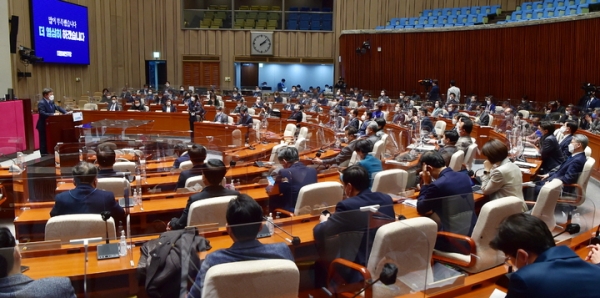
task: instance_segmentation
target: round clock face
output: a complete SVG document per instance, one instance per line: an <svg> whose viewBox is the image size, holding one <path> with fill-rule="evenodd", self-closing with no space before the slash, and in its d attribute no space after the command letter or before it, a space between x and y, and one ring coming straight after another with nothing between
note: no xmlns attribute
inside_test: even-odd
<svg viewBox="0 0 600 298"><path fill-rule="evenodd" d="M266 35L262 34L255 36L252 42L253 49L257 52L262 54L267 53L268 53L272 46L272 43L270 37Z"/></svg>

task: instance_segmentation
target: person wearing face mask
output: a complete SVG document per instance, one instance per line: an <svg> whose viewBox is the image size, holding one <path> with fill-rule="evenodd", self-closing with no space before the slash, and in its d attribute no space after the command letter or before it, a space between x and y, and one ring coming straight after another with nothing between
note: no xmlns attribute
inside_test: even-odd
<svg viewBox="0 0 600 298"><path fill-rule="evenodd" d="M260 98L256 98L256 100L254 104L252 106L253 108L258 109L264 109L265 107L264 103L263 103L261 98L259 97Z"/></svg>
<svg viewBox="0 0 600 298"><path fill-rule="evenodd" d="M308 105L310 103L310 99L307 92L304 92L302 95L302 97L299 102L299 104L304 105Z"/></svg>
<svg viewBox="0 0 600 298"><path fill-rule="evenodd" d="M514 196L524 200L522 185L522 174L519 167L508 159L508 147L502 142L496 139L492 139L483 146L481 153L486 159L484 162L484 173L481 179L481 190L483 194L488 196L490 200L494 200L510 196ZM527 206L523 200L523 211L528 210Z"/></svg>
<svg viewBox="0 0 600 298"><path fill-rule="evenodd" d="M416 108L411 108L413 109L408 110L406 119L405 120L407 125L409 125L413 130L416 129L417 125L418 121L419 123L418 116L418 112Z"/></svg>
<svg viewBox="0 0 600 298"><path fill-rule="evenodd" d="M450 80L450 86L447 91L448 98L449 98L451 94L454 94L454 100L455 100L457 104L461 97L460 89L457 86L456 88L456 84L455 80Z"/></svg>
<svg viewBox="0 0 600 298"><path fill-rule="evenodd" d="M106 88L105 87L102 91L102 95L101 102L104 103L110 103L110 99L111 95L109 90Z"/></svg>
<svg viewBox="0 0 600 298"><path fill-rule="evenodd" d="M56 111L60 112L61 114L65 114L68 112L62 108L54 103L54 97L53 90L49 88L45 88L42 92L43 98L39 101L37 106L38 108L39 118L36 125L36 129L38 130L39 140L40 154L44 155L48 154L47 148L46 135L46 119L49 117L54 115ZM51 144L52 147L56 144Z"/></svg>
<svg viewBox="0 0 600 298"><path fill-rule="evenodd" d="M458 100L456 99L456 95L454 93L450 93L447 98L446 105L453 104L458 104Z"/></svg>
<svg viewBox="0 0 600 298"><path fill-rule="evenodd" d="M359 136L364 136L366 135L366 131L369 124L372 120L372 113L367 110L361 117L362 124L359 129Z"/></svg>
<svg viewBox="0 0 600 298"><path fill-rule="evenodd" d="M351 126L355 128L358 133L359 125L360 127L360 122L358 118L358 110L356 109L352 109L349 114L349 122L347 126Z"/></svg>
<svg viewBox="0 0 600 298"><path fill-rule="evenodd" d="M279 91L276 91L274 94L273 102L274 101L276 103L281 103L283 102L283 98L281 96Z"/></svg>
<svg viewBox="0 0 600 298"><path fill-rule="evenodd" d="M420 175L421 181L421 189L417 201L417 210L420 215L425 216L431 212L438 216L440 220L438 224L438 231L449 231L466 236L470 236L477 220L477 217L474 211L474 201L471 186L471 180L469 176L463 173L454 171L450 168L446 167L445 162L441 154L435 151L431 151L423 154L419 161L422 170ZM445 237L438 237L435 243L435 249L441 250L447 252L464 252L464 247L451 244ZM455 216L459 213L465 213L471 211L471 220L464 222L464 226L457 227L455 222L451 228L451 218ZM452 199L452 208L445 208L446 202Z"/></svg>
<svg viewBox="0 0 600 298"><path fill-rule="evenodd" d="M560 166L564 162L564 158L556 138L553 134L555 129L554 125L550 122L545 121L541 123L540 129L542 133L540 141L539 149L542 161L539 173L541 175L547 174L553 171Z"/></svg>
<svg viewBox="0 0 600 298"><path fill-rule="evenodd" d="M485 99L486 103L485 108L485 110L489 111L490 115L491 114L495 113L496 109L496 106L494 102L492 97L491 96L487 96ZM474 98L474 95L473 96Z"/></svg>
<svg viewBox="0 0 600 298"><path fill-rule="evenodd" d="M443 147L440 147L437 141L434 141L436 150L441 154L445 162L445 165L448 166L450 162L452 155L459 149L456 147L456 143L458 140L459 136L457 132L453 130L446 130L442 137Z"/></svg>
<svg viewBox="0 0 600 298"><path fill-rule="evenodd" d="M225 124L229 123L228 122L228 116L226 115L222 112L223 108L222 107L218 107L216 110L216 115L213 122Z"/></svg>
<svg viewBox="0 0 600 298"><path fill-rule="evenodd" d="M499 131L503 131L511 130L513 126L514 119L511 108L506 108L504 111L504 119L497 128Z"/></svg>
<svg viewBox="0 0 600 298"><path fill-rule="evenodd" d="M291 99L297 99L300 95L300 94L297 87L296 86L292 86L292 87L289 97Z"/></svg>
<svg viewBox="0 0 600 298"><path fill-rule="evenodd" d="M434 125L433 123L428 116L428 112L427 108L423 107L418 112L421 124L421 130L424 131L430 132L434 131Z"/></svg>
<svg viewBox="0 0 600 298"><path fill-rule="evenodd" d="M370 98L370 93L369 95L368 93L363 95L363 99L361 107L364 107L368 109L373 109L374 105L373 101Z"/></svg>
<svg viewBox="0 0 600 298"><path fill-rule="evenodd" d="M320 95L319 93L318 104L322 106L327 106L329 102L329 100L325 97L323 93L321 93Z"/></svg>
<svg viewBox="0 0 600 298"><path fill-rule="evenodd" d="M560 133L564 136L560 142L559 144L560 148L561 151L566 158L572 157L571 156L571 154L568 148L571 142L572 138L576 131L577 131L578 127L577 123L574 121L568 121L563 124L560 129Z"/></svg>
<svg viewBox="0 0 600 298"><path fill-rule="evenodd" d="M361 102L363 97L358 88L354 88L354 91L352 95L351 96L352 100L356 101L357 102Z"/></svg>
<svg viewBox="0 0 600 298"><path fill-rule="evenodd" d="M394 111L395 112L394 116L392 120L392 123L397 124L397 125L404 124L405 120L405 115L402 111L400 105L401 104L396 104Z"/></svg>
<svg viewBox="0 0 600 298"><path fill-rule="evenodd" d="M122 106L118 103L117 96L113 95L112 97L111 95L111 102L108 107L107 110L110 111L122 111Z"/></svg>
<svg viewBox="0 0 600 298"><path fill-rule="evenodd" d="M428 98L426 98L430 101L435 101L440 100L440 92L438 84L438 80L435 79L431 81L432 83L432 87L428 94Z"/></svg>
<svg viewBox="0 0 600 298"><path fill-rule="evenodd" d="M262 91L259 86L256 86L254 91L253 94L254 97L262 97Z"/></svg>
<svg viewBox="0 0 600 298"><path fill-rule="evenodd" d="M600 267L586 262L568 246L562 245L556 245L552 234L543 220L529 214L519 213L508 216L502 221L497 229L496 234L489 245L493 249L504 253L506 265L513 268L509 281L506 297L526 297L530 298L569 297L590 298L598 296L597 279L600 274Z"/></svg>
<svg viewBox="0 0 600 298"><path fill-rule="evenodd" d="M440 106L440 102L438 101L437 100L434 104L434 109L431 115L433 117L440 117L444 116L444 114L445 110Z"/></svg>
<svg viewBox="0 0 600 298"><path fill-rule="evenodd" d="M592 118L592 114L590 112L586 112L580 122L580 129L585 130L590 130L592 122L593 122Z"/></svg>
<svg viewBox="0 0 600 298"><path fill-rule="evenodd" d="M242 99L242 95L236 90L234 90L231 96L231 99L237 101L241 100Z"/></svg>
<svg viewBox="0 0 600 298"><path fill-rule="evenodd" d="M302 112L303 110L303 106L298 104L294 106L294 112L290 115L288 119L296 120L298 124L299 123L302 122L303 116Z"/></svg>
<svg viewBox="0 0 600 298"><path fill-rule="evenodd" d="M538 176L541 180L536 183L535 192L535 199L541 189L541 188L545 183L554 179L558 179L562 181L564 185L577 183L579 176L583 170L585 163L587 159L584 152L589 142L587 136L580 134L574 134L567 149L571 153L571 157L561 164L558 170L552 173ZM566 193L571 193L574 191L573 187L569 187L565 186L562 191Z"/></svg>
<svg viewBox="0 0 600 298"><path fill-rule="evenodd" d="M188 109L190 129L191 133L190 134L192 142L194 138L194 123L199 121L203 121L205 116L206 112L203 107L203 106L199 101L199 97L195 94L194 96L190 98L190 100L188 104Z"/></svg>
<svg viewBox="0 0 600 298"><path fill-rule="evenodd" d="M308 112L319 113L321 110L317 102L317 100L313 99L311 102L310 107L308 111ZM337 112L339 111L335 110L333 110Z"/></svg>
<svg viewBox="0 0 600 298"><path fill-rule="evenodd" d="M145 111L144 105L141 103L140 99L135 99L133 105L128 109L131 111L141 111L141 112Z"/></svg>
<svg viewBox="0 0 600 298"><path fill-rule="evenodd" d="M530 111L532 109L527 95L524 95L521 100L521 102L519 106L518 107L519 110L525 110Z"/></svg>
<svg viewBox="0 0 600 298"><path fill-rule="evenodd" d="M283 167L279 172L275 180L275 185L266 187L270 196L269 201L269 209L272 211L278 208L281 208L291 212L294 212L299 192L302 187L313 183L317 183L317 172L315 168L308 167L299 161L299 157L298 150L294 147L287 147L280 149L277 153L277 157ZM278 186L279 194L272 193L273 190L278 188L274 186Z"/></svg>
<svg viewBox="0 0 600 298"><path fill-rule="evenodd" d="M166 99L165 105L162 106L162 111L168 113L173 113L177 111L176 107L173 105L172 104L170 99L168 99L167 101Z"/></svg>
<svg viewBox="0 0 600 298"><path fill-rule="evenodd" d="M386 91L384 90L382 90L378 99L378 103L382 103L386 104L391 103L390 97L386 95Z"/></svg>
<svg viewBox="0 0 600 298"><path fill-rule="evenodd" d="M456 108L455 110L455 105L453 104L449 104L447 108L447 112L446 117L451 118L453 118L455 114L459 113L458 112Z"/></svg>

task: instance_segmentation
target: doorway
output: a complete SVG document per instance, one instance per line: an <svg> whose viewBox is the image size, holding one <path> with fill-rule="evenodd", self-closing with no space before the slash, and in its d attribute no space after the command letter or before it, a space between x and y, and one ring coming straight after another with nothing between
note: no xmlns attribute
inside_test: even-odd
<svg viewBox="0 0 600 298"><path fill-rule="evenodd" d="M259 70L258 63L242 63L241 68L241 89L247 89L254 90L255 87L259 85L258 80L259 82Z"/></svg>
<svg viewBox="0 0 600 298"><path fill-rule="evenodd" d="M164 84L167 80L167 67L166 60L146 60L145 64L146 68L146 84L147 84L156 90L160 88L159 84Z"/></svg>

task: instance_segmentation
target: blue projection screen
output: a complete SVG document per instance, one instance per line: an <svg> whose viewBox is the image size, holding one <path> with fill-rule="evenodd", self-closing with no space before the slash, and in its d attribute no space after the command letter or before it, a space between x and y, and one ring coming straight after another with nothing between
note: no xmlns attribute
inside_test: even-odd
<svg viewBox="0 0 600 298"><path fill-rule="evenodd" d="M82 6L57 0L30 0L30 4L32 25L32 33L33 47L35 51L35 55L43 58L45 63L78 64L89 65L90 61L88 19L88 11L87 7Z"/></svg>

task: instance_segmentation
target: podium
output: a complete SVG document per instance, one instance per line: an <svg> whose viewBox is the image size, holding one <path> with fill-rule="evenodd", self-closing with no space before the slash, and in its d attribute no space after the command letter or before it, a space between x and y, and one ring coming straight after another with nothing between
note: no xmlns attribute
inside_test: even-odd
<svg viewBox="0 0 600 298"><path fill-rule="evenodd" d="M78 138L77 131L75 127L77 125L81 125L81 121L73 121L73 114L66 114L64 115L57 115L51 116L46 119L46 142L47 150L49 154L54 154L54 148L58 142L69 143L78 143Z"/></svg>

